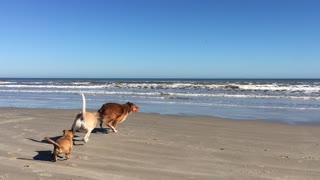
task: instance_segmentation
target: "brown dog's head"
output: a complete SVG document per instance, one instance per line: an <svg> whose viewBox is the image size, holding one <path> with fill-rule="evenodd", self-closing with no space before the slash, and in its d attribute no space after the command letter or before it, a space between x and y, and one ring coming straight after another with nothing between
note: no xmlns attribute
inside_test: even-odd
<svg viewBox="0 0 320 180"><path fill-rule="evenodd" d="M73 136L73 130L63 130L63 136L67 136L72 138Z"/></svg>
<svg viewBox="0 0 320 180"><path fill-rule="evenodd" d="M140 108L133 103L129 102L125 103L129 106L130 112L138 112L139 109Z"/></svg>

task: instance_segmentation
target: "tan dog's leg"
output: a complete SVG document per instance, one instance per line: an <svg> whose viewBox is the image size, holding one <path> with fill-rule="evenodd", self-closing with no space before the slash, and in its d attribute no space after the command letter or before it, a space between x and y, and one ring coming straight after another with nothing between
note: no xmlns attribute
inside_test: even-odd
<svg viewBox="0 0 320 180"><path fill-rule="evenodd" d="M86 144L89 140L89 137L93 129L87 129L86 135L84 137L84 141Z"/></svg>
<svg viewBox="0 0 320 180"><path fill-rule="evenodd" d="M86 130L86 135L85 135L83 140L84 140L85 143L89 142L88 141L88 139L90 132L89 130Z"/></svg>

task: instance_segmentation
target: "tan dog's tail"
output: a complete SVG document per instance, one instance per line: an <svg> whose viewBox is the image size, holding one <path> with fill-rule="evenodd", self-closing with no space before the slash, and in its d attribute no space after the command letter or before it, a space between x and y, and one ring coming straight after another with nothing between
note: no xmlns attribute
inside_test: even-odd
<svg viewBox="0 0 320 180"><path fill-rule="evenodd" d="M56 146L60 148L60 145L58 144L54 141L48 137L45 137L44 139Z"/></svg>
<svg viewBox="0 0 320 180"><path fill-rule="evenodd" d="M82 112L83 116L85 116L86 110L86 101L85 97L83 93L81 93L82 97L83 104L82 108Z"/></svg>

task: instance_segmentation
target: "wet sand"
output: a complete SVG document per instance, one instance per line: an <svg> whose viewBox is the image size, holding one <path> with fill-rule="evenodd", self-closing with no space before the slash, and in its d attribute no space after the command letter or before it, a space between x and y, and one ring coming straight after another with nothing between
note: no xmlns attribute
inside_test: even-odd
<svg viewBox="0 0 320 180"><path fill-rule="evenodd" d="M277 123L255 121L233 120L209 117L193 117L138 113L129 115L126 121L118 125L118 133L105 134L103 130L97 127L91 135L89 141L86 145L81 140L85 133L77 133L74 139L76 144L71 152L71 157L68 161L64 159L64 155L56 162L50 161L53 145L42 140L46 135L55 139L62 135L62 130L70 128L76 115L80 110L27 109L13 108L0 108L1 119L0 124L0 179L112 179L286 179L295 180L320 179L320 125L292 125Z"/></svg>

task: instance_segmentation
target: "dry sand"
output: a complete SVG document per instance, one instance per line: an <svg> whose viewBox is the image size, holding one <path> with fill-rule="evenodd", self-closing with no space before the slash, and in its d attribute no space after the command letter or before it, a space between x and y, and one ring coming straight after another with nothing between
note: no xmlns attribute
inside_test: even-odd
<svg viewBox="0 0 320 180"><path fill-rule="evenodd" d="M1 119L0 124L0 179L84 179L198 179L286 179L295 180L320 179L320 126L314 125L292 125L253 121L230 120L208 117L195 117L173 116L140 113L132 114L118 127L119 133L104 134L99 127L91 134L89 142L83 146L83 141L77 141L71 153L71 159L67 160L61 159L56 162L50 162L53 146L41 140L46 136L54 138L62 135L62 130L70 128L76 114L80 110L56 110L34 109L0 108ZM77 133L75 139L79 140L83 138L84 133Z"/></svg>

